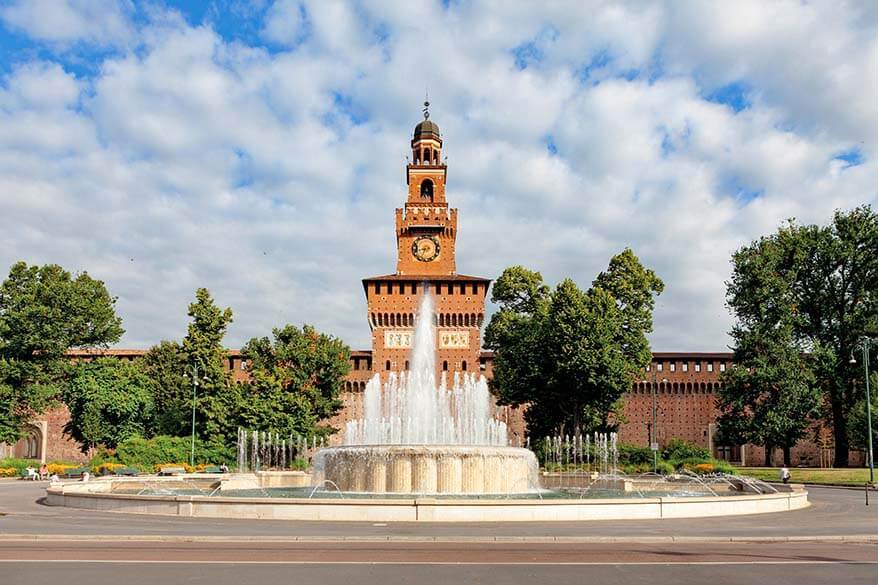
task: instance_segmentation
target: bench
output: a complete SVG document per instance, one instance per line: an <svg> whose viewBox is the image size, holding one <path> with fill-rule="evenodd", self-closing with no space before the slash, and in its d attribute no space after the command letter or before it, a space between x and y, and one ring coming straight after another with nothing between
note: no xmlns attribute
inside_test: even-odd
<svg viewBox="0 0 878 585"><path fill-rule="evenodd" d="M115 468L112 473L116 476L135 476L139 474L139 470L135 468L126 466L126 467Z"/></svg>
<svg viewBox="0 0 878 585"><path fill-rule="evenodd" d="M185 468L178 466L161 466L158 475L163 476L167 476L178 475L186 473Z"/></svg>
<svg viewBox="0 0 878 585"><path fill-rule="evenodd" d="M23 479L36 480L41 479L38 472L34 468L28 467L21 471L20 475Z"/></svg>
<svg viewBox="0 0 878 585"><path fill-rule="evenodd" d="M63 477L68 478L72 478L81 477L85 473L90 471L90 469L86 467L80 467L78 468L70 468L63 471Z"/></svg>
<svg viewBox="0 0 878 585"><path fill-rule="evenodd" d="M206 466L204 470L202 471L205 473L216 474L223 473L223 470L218 466L213 465L211 466Z"/></svg>

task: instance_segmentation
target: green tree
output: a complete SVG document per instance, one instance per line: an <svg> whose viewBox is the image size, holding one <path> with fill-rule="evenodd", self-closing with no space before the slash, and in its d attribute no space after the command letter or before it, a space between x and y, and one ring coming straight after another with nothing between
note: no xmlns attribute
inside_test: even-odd
<svg viewBox="0 0 878 585"><path fill-rule="evenodd" d="M350 350L340 339L318 332L307 324L301 329L291 325L273 330L273 340L266 337L251 339L242 350L252 380L242 388L246 399L242 401L238 412L240 425L245 428L268 430L282 434L325 435L336 430L319 423L338 412L342 404L338 397L343 380L349 371Z"/></svg>
<svg viewBox="0 0 878 585"><path fill-rule="evenodd" d="M721 413L718 420L719 436L728 442L757 444L765 446L765 465L770 467L772 450L776 447L782 448L785 465L791 465L790 450L796 443L807 435L820 411L821 393L815 382L812 363L819 358L819 353L806 354L793 342L790 327L782 325L769 331L734 330L733 335L736 340L734 364L721 375L723 383L717 398L717 405Z"/></svg>
<svg viewBox="0 0 878 585"><path fill-rule="evenodd" d="M24 427L31 418L57 400L60 387L69 376L71 364L64 354L71 348L85 348L104 347L119 340L124 331L114 309L116 299L110 296L103 283L84 273L73 275L58 265L30 266L23 262L12 265L8 278L0 286L0 442L12 443L21 437Z"/></svg>
<svg viewBox="0 0 878 585"><path fill-rule="evenodd" d="M154 413L154 407L150 380L139 364L112 357L101 357L93 361L76 363L73 376L63 389L63 396L70 412L70 418L64 430L81 444L83 452L97 445L114 448L121 442L132 437L145 436L151 431Z"/></svg>
<svg viewBox="0 0 878 585"><path fill-rule="evenodd" d="M613 415L619 412L622 398L635 378L651 360L651 354L646 335L651 331L654 299L663 290L663 283L652 271L644 267L630 249L612 258L607 270L599 275L587 291L582 291L568 278L551 291L543 282L540 274L518 266L507 268L494 285L491 300L499 305L486 330L485 346L495 351L493 389L502 404L528 405L526 416L529 434L535 435L582 430L607 430L614 426Z"/></svg>
<svg viewBox="0 0 878 585"><path fill-rule="evenodd" d="M238 391L231 382L231 375L224 365L228 355L221 342L232 320L232 310L217 307L207 289L199 288L196 292L196 300L189 305L188 314L191 319L187 334L182 343L182 349L186 363L187 386L191 388L194 379L198 389L195 407L196 413L196 434L209 442L228 444L236 436L235 411L238 406ZM187 397L187 411L191 413L192 399Z"/></svg>
<svg viewBox="0 0 878 585"><path fill-rule="evenodd" d="M861 372L848 362L853 348L863 335L878 333L878 215L867 205L846 212L836 212L829 226L800 226L791 221L776 233L762 238L739 250L733 256L733 273L728 285L727 299L740 327L745 330L767 329L784 318L783 313L788 311L792 337L797 347L807 351L819 351L820 355L811 364L816 385L823 392L834 437L836 466L847 466L849 449L848 419L851 408L862 395Z"/></svg>
<svg viewBox="0 0 878 585"><path fill-rule="evenodd" d="M140 362L145 373L152 382L153 398L155 405L155 434L160 435L182 436L190 433L192 398L192 383L185 376L187 369L187 357L179 343L171 341L163 341L148 350Z"/></svg>

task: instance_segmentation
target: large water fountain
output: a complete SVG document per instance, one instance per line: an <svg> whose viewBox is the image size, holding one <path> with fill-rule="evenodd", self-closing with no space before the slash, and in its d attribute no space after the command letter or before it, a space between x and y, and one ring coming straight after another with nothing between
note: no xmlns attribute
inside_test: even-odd
<svg viewBox="0 0 878 585"><path fill-rule="evenodd" d="M547 471L539 488L536 457L530 450L507 446L506 425L494 417L494 407L484 379L473 375L455 376L449 388L443 376L437 385L432 299L422 300L409 373L389 376L383 384L378 375L366 386L364 418L347 424L343 446L323 448L315 438L281 438L275 433L240 431L238 445L238 474L192 474L182 477L99 478L93 481L54 484L47 489L48 504L94 509L187 516L357 521L566 521L639 518L676 518L787 511L808 506L807 492L795 488L785 493L754 479L720 474L705 476L686 474L627 476L618 472L615 434L554 437L540 442ZM314 452L314 474L286 470L286 462Z"/></svg>
<svg viewBox="0 0 878 585"><path fill-rule="evenodd" d="M318 484L330 484L345 492L440 494L504 494L533 491L538 488L538 463L530 449L509 447L506 424L492 416L495 408L484 377L480 375L455 373L450 388L444 372L437 385L435 332L432 297L426 293L422 298L414 336L410 370L401 374L391 373L383 384L378 373L367 384L364 395L364 418L347 422L343 446L321 449L314 458L315 480Z"/></svg>

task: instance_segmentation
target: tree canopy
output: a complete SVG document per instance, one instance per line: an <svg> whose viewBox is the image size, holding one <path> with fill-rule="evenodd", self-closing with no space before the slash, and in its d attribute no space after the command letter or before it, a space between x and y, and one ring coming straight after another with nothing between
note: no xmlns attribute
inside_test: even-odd
<svg viewBox="0 0 878 585"><path fill-rule="evenodd" d="M541 274L519 266L508 267L493 286L492 301L500 305L485 331L485 346L495 351L493 390L502 404L528 405L526 418L530 435L611 429L615 424L613 415L618 412L621 398L652 357L646 336L651 330L655 297L663 291L663 284L653 271L645 268L629 248L612 258L607 270L598 275L588 290L582 291L571 279L564 280L553 291L544 283Z"/></svg>
<svg viewBox="0 0 878 585"><path fill-rule="evenodd" d="M343 342L336 338L316 331L313 327L306 325L301 329L291 324L273 330L273 340L266 337L251 339L242 350L252 380L242 387L246 397L238 414L241 426L277 432L283 435L296 434L304 435L327 434L335 430L319 424L339 411L342 404L338 397L343 380L350 368L349 362L350 350Z"/></svg>
<svg viewBox="0 0 878 585"><path fill-rule="evenodd" d="M824 416L832 425L835 447L835 465L847 466L850 445L848 424L850 409L860 400L862 393L862 366L848 364L852 350L864 335L875 335L878 329L878 216L868 205L845 212L837 211L830 224L801 226L791 221L776 232L738 250L733 257L733 274L728 284L727 301L736 318L736 328L742 334L764 337L764 333L781 326L788 327L792 346L816 356L807 363L816 385L821 391L827 411ZM789 382L795 388L800 382Z"/></svg>
<svg viewBox="0 0 878 585"><path fill-rule="evenodd" d="M774 447L782 447L785 465L791 465L790 450L796 443L807 435L820 411L821 397L813 372L814 361L819 359L819 354L805 354L792 338L790 326L782 325L769 331L736 329L733 333L736 342L734 363L721 376L723 383L719 391L717 403L721 413L718 420L720 438L731 443L751 443L765 446L765 465L771 466L771 454Z"/></svg>
<svg viewBox="0 0 878 585"><path fill-rule="evenodd" d="M239 403L237 390L231 382L230 374L224 365L228 354L221 343L233 316L231 308L222 309L217 306L206 288L198 288L194 302L189 305L188 315L191 319L186 336L181 345L186 364L184 373L189 389L194 382L197 386L196 410L196 434L207 441L227 444L236 436L235 411ZM190 397L187 402L187 411L193 407Z"/></svg>
<svg viewBox="0 0 878 585"><path fill-rule="evenodd" d="M184 435L190 433L192 389L191 380L185 377L187 369L187 357L179 343L172 341L163 341L149 349L140 362L144 372L150 380L155 406L155 434L175 436Z"/></svg>
<svg viewBox="0 0 878 585"><path fill-rule="evenodd" d="M80 362L75 365L73 375L62 391L70 413L70 418L64 430L81 445L84 452L90 447L101 445L111 448L132 437L146 436L151 433L155 412L152 391L152 382L139 363L126 361L113 357L102 357L92 361Z"/></svg>
<svg viewBox="0 0 878 585"><path fill-rule="evenodd" d="M115 314L115 298L111 296L101 281L93 279L86 273L74 275L57 265L29 266L22 261L12 266L8 277L0 286L0 442L12 443L21 437L27 421L57 400L61 385L69 376L71 364L64 355L70 348L90 348L106 346L119 340L123 332L120 319Z"/></svg>

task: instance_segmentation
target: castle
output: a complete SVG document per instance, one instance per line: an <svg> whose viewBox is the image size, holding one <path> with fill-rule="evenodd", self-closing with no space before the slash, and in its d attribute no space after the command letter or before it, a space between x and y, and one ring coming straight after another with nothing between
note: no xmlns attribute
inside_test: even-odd
<svg viewBox="0 0 878 585"><path fill-rule="evenodd" d="M365 278L362 282L367 302L367 318L372 336L372 350L351 351L351 370L341 389L342 410L328 422L337 428L363 415L362 397L367 381L377 373L382 376L407 369L419 296L427 290L434 296L437 338L437 380L442 374L451 377L457 372L492 375L493 353L481 350L481 334L490 279L458 274L455 255L459 210L450 207L446 197L447 167L442 157L443 137L425 106L424 119L416 125L411 142L411 157L406 167L407 196L403 207L395 210L397 261L395 273ZM649 446L655 419L655 438L659 446L676 437L709 448L715 457L740 464L761 465L764 459L763 448L750 445L719 445L714 441L718 412L715 405L716 393L721 386L720 375L730 365L733 355L728 352L655 352L651 364L625 397L624 421L619 429L620 441ZM46 412L32 422L28 435L13 446L0 445L0 456L32 457L43 460L83 458L77 444L64 435L63 428L69 416L63 407ZM830 433L821 431L816 440L803 441L792 451L793 465L831 465L832 447ZM513 445L524 442L526 433L521 408L502 407L498 412L510 428L510 441ZM101 354L132 360L144 354L145 350L111 349L104 351L70 351L71 359L89 359ZM228 350L225 364L237 384L247 382L246 364L239 350ZM863 460L862 453L852 452L851 465Z"/></svg>

